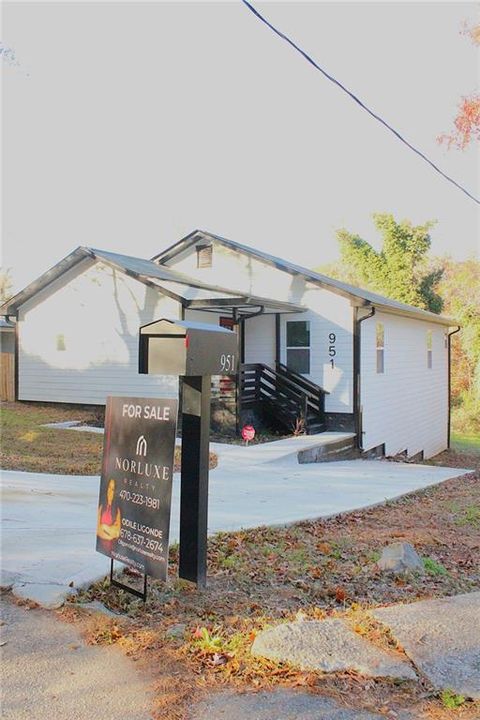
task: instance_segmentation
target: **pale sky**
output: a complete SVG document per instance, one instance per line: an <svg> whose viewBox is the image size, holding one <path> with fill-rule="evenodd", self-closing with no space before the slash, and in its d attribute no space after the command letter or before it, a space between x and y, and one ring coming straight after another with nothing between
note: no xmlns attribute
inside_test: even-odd
<svg viewBox="0 0 480 720"><path fill-rule="evenodd" d="M2 266L10 267L17 291L81 244L148 258L198 227L312 267L336 258L335 229L344 226L371 241L377 240L371 220L372 212L389 212L417 223L436 218L432 252L462 258L479 252L480 225L479 206L441 178L253 16L240 2L54 3L3 3L3 45L13 49L18 63L3 61L3 181ZM480 193L479 145L473 145L463 152L437 145L436 136L451 129L459 99L480 89L478 51L461 33L462 23L478 20L478 6L472 3L261 2L256 7L448 173L479 197Z"/></svg>

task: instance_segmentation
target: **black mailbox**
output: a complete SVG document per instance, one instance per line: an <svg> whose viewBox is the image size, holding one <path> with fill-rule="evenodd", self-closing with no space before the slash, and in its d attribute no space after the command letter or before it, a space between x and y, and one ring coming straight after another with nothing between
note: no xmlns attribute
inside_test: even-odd
<svg viewBox="0 0 480 720"><path fill-rule="evenodd" d="M238 365L238 338L235 332L216 325L191 321L162 318L140 328L139 372L145 374L154 374L188 376L219 375L233 375L237 373Z"/></svg>

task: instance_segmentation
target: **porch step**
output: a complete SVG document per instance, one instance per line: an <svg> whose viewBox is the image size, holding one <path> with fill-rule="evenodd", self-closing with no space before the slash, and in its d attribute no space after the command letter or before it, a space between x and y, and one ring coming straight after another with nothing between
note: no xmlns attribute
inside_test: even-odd
<svg viewBox="0 0 480 720"><path fill-rule="evenodd" d="M360 457L360 453L356 447L356 435L352 433L348 437L336 438L322 442L322 438L321 433L318 437L319 443L314 446L300 450L298 453L298 462L303 464L306 463L329 462L336 460L342 460L346 458Z"/></svg>
<svg viewBox="0 0 480 720"><path fill-rule="evenodd" d="M300 456L321 446L329 445L332 447L343 442L355 439L355 434L335 431L327 432L312 436L305 435L293 436L279 440L265 443L255 444L246 448L239 445L231 446L231 458L235 453L235 460L239 465L244 462L251 463L253 459L257 463L280 464L284 468L286 461L295 466L302 461ZM332 456L324 459L331 460L336 458ZM221 446L214 445L214 449Z"/></svg>
<svg viewBox="0 0 480 720"><path fill-rule="evenodd" d="M276 429L281 427L290 432L299 429L299 419L304 418L302 424L308 434L316 434L325 430L324 413L324 402L327 391L281 364L277 363L274 369L262 363L241 364L239 380L240 403L242 408L256 406L263 411L266 420Z"/></svg>

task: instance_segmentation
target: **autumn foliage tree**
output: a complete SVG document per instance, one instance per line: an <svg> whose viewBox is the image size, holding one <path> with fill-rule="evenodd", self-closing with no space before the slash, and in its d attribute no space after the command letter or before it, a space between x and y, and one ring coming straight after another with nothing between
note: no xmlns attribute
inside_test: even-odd
<svg viewBox="0 0 480 720"><path fill-rule="evenodd" d="M472 140L480 140L480 95L474 95L470 97L464 97L459 105L458 113L454 121L454 131L449 134L443 134L439 136L438 140L439 144L446 143L448 147L453 145L462 150L466 148Z"/></svg>
<svg viewBox="0 0 480 720"><path fill-rule="evenodd" d="M446 143L448 147L455 146L462 150L466 148L472 140L480 140L480 94L474 94L469 97L463 97L458 107L458 112L454 122L454 131L440 135L437 139L440 144ZM464 33L467 34L475 45L480 45L480 24L469 28L465 28Z"/></svg>

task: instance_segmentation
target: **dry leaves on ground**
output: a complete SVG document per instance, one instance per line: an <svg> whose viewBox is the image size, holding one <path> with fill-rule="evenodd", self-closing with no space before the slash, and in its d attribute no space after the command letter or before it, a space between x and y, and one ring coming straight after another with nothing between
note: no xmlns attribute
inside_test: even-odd
<svg viewBox="0 0 480 720"><path fill-rule="evenodd" d="M125 613L128 620L123 623L102 619L111 629L105 631L93 625L87 631L94 642L114 642L156 674L158 717L178 720L190 701L217 687L231 686L250 690L277 686L306 687L312 692L328 694L345 703L366 709L395 708L423 702L425 717L446 720L448 713L427 683L401 683L363 678L351 673L332 675L301 672L292 667L251 657L250 648L256 634L269 625L302 616L316 618L343 614L355 630L391 652L401 651L371 617L369 609L379 605L480 590L480 473L471 473L378 507L325 520L303 522L284 528L263 528L219 535L209 539L209 588L199 593L192 584L177 579L178 547L170 549L170 583L151 582L146 606L105 582L97 584L80 599L99 599L112 609ZM380 572L375 564L383 545L400 539L412 543L430 568L424 576L391 577ZM458 718L473 720L480 711L467 702L456 713ZM167 630L177 624L185 625L184 637L169 636ZM131 573L128 582L140 582ZM114 638L115 628L120 628L120 637Z"/></svg>

